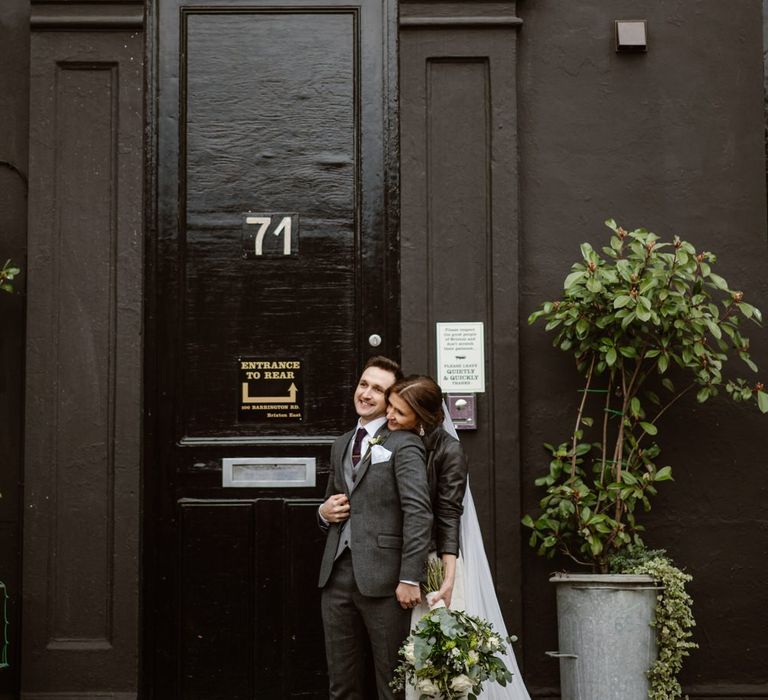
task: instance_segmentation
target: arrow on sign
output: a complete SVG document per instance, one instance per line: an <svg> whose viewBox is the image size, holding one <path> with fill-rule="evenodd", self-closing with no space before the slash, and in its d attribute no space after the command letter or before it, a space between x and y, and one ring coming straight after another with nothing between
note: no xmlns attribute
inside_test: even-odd
<svg viewBox="0 0 768 700"><path fill-rule="evenodd" d="M252 404L295 403L297 395L297 388L295 384L291 383L288 396L270 397L250 397L248 383L244 382L242 385L242 402Z"/></svg>

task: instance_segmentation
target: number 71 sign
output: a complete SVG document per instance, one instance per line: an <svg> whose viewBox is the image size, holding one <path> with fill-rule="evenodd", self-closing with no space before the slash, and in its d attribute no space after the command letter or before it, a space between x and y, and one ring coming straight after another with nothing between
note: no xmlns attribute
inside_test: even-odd
<svg viewBox="0 0 768 700"><path fill-rule="evenodd" d="M243 216L243 257L247 259L256 258L294 256L298 255L298 247L299 217L298 213L261 213L245 212Z"/></svg>

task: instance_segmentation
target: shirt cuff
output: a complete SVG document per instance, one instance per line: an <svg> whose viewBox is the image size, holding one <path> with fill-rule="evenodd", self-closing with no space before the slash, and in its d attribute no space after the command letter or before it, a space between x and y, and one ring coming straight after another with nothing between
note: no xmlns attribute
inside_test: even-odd
<svg viewBox="0 0 768 700"><path fill-rule="evenodd" d="M322 523L326 525L330 525L330 522L323 517L320 511L321 505L318 509L317 514Z"/></svg>
<svg viewBox="0 0 768 700"><path fill-rule="evenodd" d="M412 581L406 580L401 580L398 582L407 584L409 585L418 586L420 585L419 582Z"/></svg>

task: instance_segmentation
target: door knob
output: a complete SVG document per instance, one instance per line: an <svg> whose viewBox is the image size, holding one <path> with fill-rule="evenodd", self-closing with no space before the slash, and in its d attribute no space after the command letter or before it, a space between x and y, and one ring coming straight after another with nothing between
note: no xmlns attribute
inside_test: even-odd
<svg viewBox="0 0 768 700"><path fill-rule="evenodd" d="M378 347L382 344L382 339L380 335L374 333L369 336L368 340L370 347Z"/></svg>

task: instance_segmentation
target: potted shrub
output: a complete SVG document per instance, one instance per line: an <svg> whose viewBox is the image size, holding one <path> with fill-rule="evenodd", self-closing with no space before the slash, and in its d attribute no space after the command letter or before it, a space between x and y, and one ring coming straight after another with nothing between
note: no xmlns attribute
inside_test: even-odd
<svg viewBox="0 0 768 700"><path fill-rule="evenodd" d="M677 237L668 243L643 228L627 232L610 219L606 224L611 230L609 244L599 252L587 243L581 245L581 257L565 279L562 299L544 303L528 321L546 320L545 330L555 332L554 346L571 355L584 382L569 440L546 446L552 457L547 473L535 482L546 490L538 516L527 515L522 522L532 530L530 544L548 558L558 552L602 575L619 569L647 575L634 585L655 599L660 576L659 554L643 555L639 513L649 510L659 484L672 478L672 467L659 464L659 421L683 396L694 393L700 403L724 393L736 401L755 401L762 412L768 412L768 394L762 384L724 376L726 361L737 356L752 372L758 371L749 354L749 340L741 332L742 321L761 323L761 312L713 270L715 254L696 251L693 246ZM667 667L651 685L651 698L672 698L680 696L679 685ZM684 636L675 639L673 652L686 654L692 621L689 602L679 606L675 624L683 625ZM605 586L578 580L577 588L596 591ZM673 567L667 582L685 575ZM669 657L669 644L659 652L659 660ZM658 608L663 608L663 593Z"/></svg>

